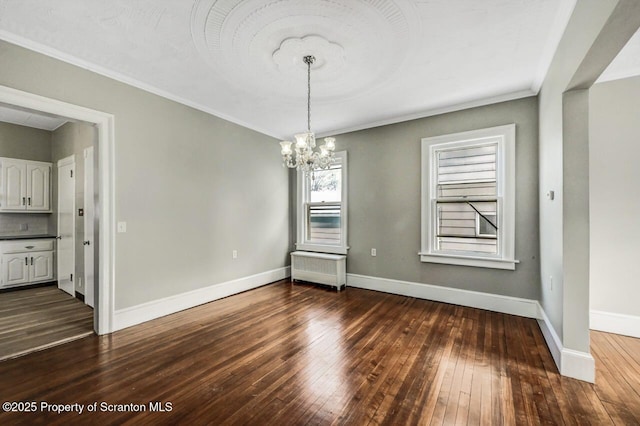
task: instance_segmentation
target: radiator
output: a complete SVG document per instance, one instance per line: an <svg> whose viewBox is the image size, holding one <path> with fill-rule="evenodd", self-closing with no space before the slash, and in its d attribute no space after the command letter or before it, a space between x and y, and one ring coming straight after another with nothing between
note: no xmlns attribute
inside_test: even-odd
<svg viewBox="0 0 640 426"><path fill-rule="evenodd" d="M291 277L293 281L304 281L329 285L336 287L338 291L344 286L346 286L346 255L341 255L296 251L291 253Z"/></svg>

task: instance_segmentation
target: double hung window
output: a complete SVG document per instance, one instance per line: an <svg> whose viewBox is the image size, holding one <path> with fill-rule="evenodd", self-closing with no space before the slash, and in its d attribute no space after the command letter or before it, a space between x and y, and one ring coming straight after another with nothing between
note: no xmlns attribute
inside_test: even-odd
<svg viewBox="0 0 640 426"><path fill-rule="evenodd" d="M311 172L298 172L298 213L297 240L296 249L301 250L343 254L347 254L347 158L346 151L336 152L332 165L327 170L318 170Z"/></svg>
<svg viewBox="0 0 640 426"><path fill-rule="evenodd" d="M422 139L422 244L420 256L422 261L515 270L514 248L515 194L515 124L493 128Z"/></svg>

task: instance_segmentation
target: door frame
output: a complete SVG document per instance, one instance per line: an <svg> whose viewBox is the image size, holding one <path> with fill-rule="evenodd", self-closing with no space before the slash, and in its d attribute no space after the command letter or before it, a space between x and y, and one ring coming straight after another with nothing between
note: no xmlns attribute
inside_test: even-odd
<svg viewBox="0 0 640 426"><path fill-rule="evenodd" d="M95 170L94 165L95 163L94 146L83 149L84 174L83 179L83 206L84 212L83 221L84 237L82 250L83 250L84 273L83 275L85 303L93 308L95 304L95 262L94 235L87 235L87 229L90 227L95 230L95 221L96 217L95 210L95 178L94 174ZM91 280L87 279L89 275L93 278Z"/></svg>
<svg viewBox="0 0 640 426"><path fill-rule="evenodd" d="M73 183L71 198L72 202L71 211L72 222L71 241L72 278L76 271L76 219L76 199L75 170L76 165L75 160L75 154L58 160L56 165L57 177L56 181L57 189L57 216L56 220L57 224L57 231L58 237L61 235L60 230L60 201L61 187L60 182L61 180L60 167L71 166ZM61 289L60 284L60 252L57 244L56 249L56 276L58 280L58 288ZM76 289L76 281L71 280L71 284L74 292L71 295L75 297Z"/></svg>
<svg viewBox="0 0 640 426"><path fill-rule="evenodd" d="M98 185L98 200L95 212L99 222L94 231L98 244L95 248L96 262L98 269L96 289L96 302L94 312L94 329L97 334L105 334L113 332L115 277L115 235L114 231L115 203L114 193L115 185L114 156L115 136L114 138L115 120L114 115L31 93L0 85L0 102L7 104L60 116L74 120L87 122L95 125L97 129L98 170L94 177Z"/></svg>

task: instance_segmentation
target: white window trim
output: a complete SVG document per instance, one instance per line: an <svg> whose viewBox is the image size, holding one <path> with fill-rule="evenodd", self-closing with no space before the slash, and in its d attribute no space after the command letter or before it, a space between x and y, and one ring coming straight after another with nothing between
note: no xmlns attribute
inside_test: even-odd
<svg viewBox="0 0 640 426"><path fill-rule="evenodd" d="M422 138L421 165L422 176L421 191L421 242L420 261L425 262L513 270L519 261L515 259L515 134L515 124L426 138ZM435 198L435 185L431 184L436 181L435 150L443 148L444 143L448 149L467 145L471 143L481 143L485 141L498 141L497 159L498 195L499 228L498 245L498 254L487 256L443 253L435 250L436 222L435 204L431 201Z"/></svg>
<svg viewBox="0 0 640 426"><path fill-rule="evenodd" d="M317 244L306 243L306 215L305 210L306 198L305 196L308 182L304 177L304 172L300 171L297 172L297 231L296 248L297 250L337 254L347 254L349 248L347 242L348 218L348 172L347 151L335 152L335 157L341 160L342 177L341 190L341 235L342 237L340 245Z"/></svg>

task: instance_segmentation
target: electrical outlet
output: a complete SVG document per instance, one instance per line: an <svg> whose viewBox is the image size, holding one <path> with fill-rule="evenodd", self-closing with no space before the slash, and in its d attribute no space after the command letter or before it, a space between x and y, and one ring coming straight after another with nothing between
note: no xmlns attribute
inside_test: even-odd
<svg viewBox="0 0 640 426"><path fill-rule="evenodd" d="M22 223L21 225L20 223L19 230L22 231L27 231L28 229L28 224L26 223Z"/></svg>
<svg viewBox="0 0 640 426"><path fill-rule="evenodd" d="M127 231L127 223L125 222L118 222L117 225L117 232L120 233L126 233Z"/></svg>
<svg viewBox="0 0 640 426"><path fill-rule="evenodd" d="M232 258L235 259L238 257L238 252L237 250L233 250L232 253Z"/></svg>
<svg viewBox="0 0 640 426"><path fill-rule="evenodd" d="M375 257L377 256L377 252L376 248L372 248L371 251L371 256Z"/></svg>
<svg viewBox="0 0 640 426"><path fill-rule="evenodd" d="M79 289L82 289L82 278L80 277L78 277L78 280L77 285Z"/></svg>

